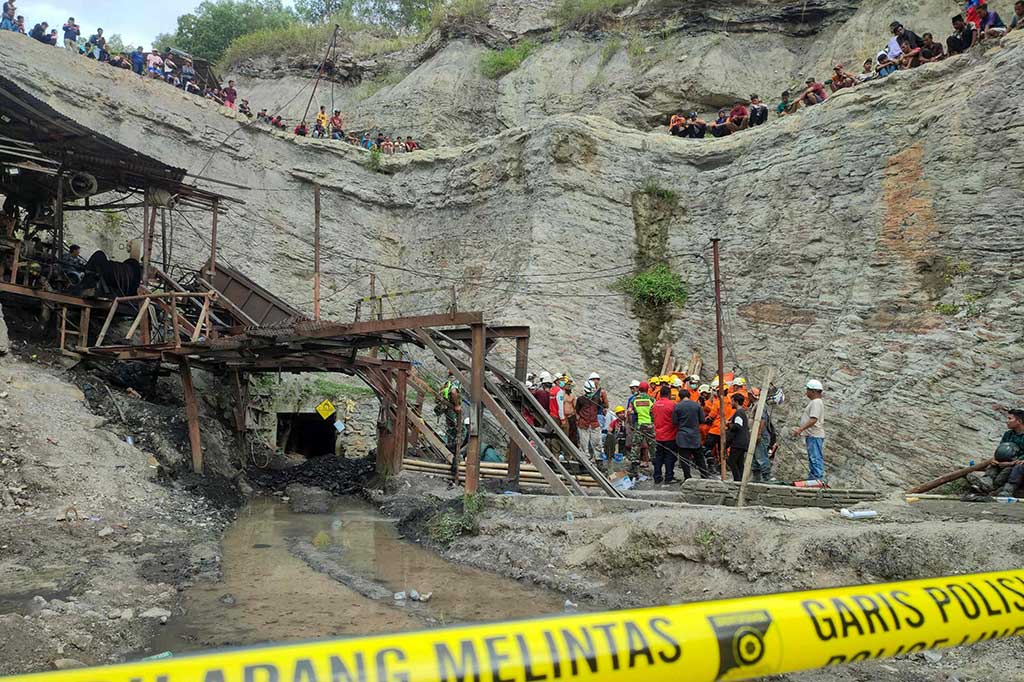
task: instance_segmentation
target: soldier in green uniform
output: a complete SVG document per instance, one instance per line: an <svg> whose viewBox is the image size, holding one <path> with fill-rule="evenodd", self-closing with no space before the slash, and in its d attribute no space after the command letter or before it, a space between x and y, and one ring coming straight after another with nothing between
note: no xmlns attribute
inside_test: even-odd
<svg viewBox="0 0 1024 682"><path fill-rule="evenodd" d="M459 454L462 439L460 431L462 423L462 411L461 384L450 371L447 379L441 390L442 407L444 411L446 443L453 456L452 467L453 477L457 476L460 458Z"/></svg>

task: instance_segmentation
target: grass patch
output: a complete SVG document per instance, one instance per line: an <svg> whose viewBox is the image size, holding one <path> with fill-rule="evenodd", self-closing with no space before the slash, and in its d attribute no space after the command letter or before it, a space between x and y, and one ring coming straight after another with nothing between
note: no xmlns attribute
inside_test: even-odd
<svg viewBox="0 0 1024 682"><path fill-rule="evenodd" d="M641 33L637 29L629 30L627 37L627 52L632 62L639 64L643 62L646 54L646 43Z"/></svg>
<svg viewBox="0 0 1024 682"><path fill-rule="evenodd" d="M381 150L377 148L373 148L370 152L367 163L367 167L374 172L381 172L383 164L383 154Z"/></svg>
<svg viewBox="0 0 1024 682"><path fill-rule="evenodd" d="M433 9L429 26L430 30L434 30L443 25L487 20L489 11L489 4L487 0L451 0L437 4Z"/></svg>
<svg viewBox="0 0 1024 682"><path fill-rule="evenodd" d="M616 12L632 4L634 0L562 0L552 9L552 16L559 24L570 28L595 27L608 20Z"/></svg>
<svg viewBox="0 0 1024 682"><path fill-rule="evenodd" d="M310 26L302 23L296 23L284 28L276 29L265 29L236 38L228 47L218 64L221 71L227 71L235 65L247 59L263 56L273 57L292 56L315 53L324 50L333 32L333 25Z"/></svg>
<svg viewBox="0 0 1024 682"><path fill-rule="evenodd" d="M446 548L459 537L468 534L477 534L479 530L479 517L486 505L484 493L464 496L461 510L451 509L440 511L431 518L427 525L427 533L431 541Z"/></svg>
<svg viewBox="0 0 1024 682"><path fill-rule="evenodd" d="M671 271L667 265L660 264L636 274L620 278L613 286L629 295L637 304L650 307L673 306L683 306L688 299L688 292L681 276Z"/></svg>
<svg viewBox="0 0 1024 682"><path fill-rule="evenodd" d="M674 206L678 205L678 196L676 192L662 187L652 178L648 178L642 187L642 192L663 202L669 203Z"/></svg>
<svg viewBox="0 0 1024 682"><path fill-rule="evenodd" d="M523 41L517 45L498 51L489 52L482 57L480 67L482 74L486 77L492 79L498 79L518 69L528 56L534 52L538 47L536 43L529 41Z"/></svg>
<svg viewBox="0 0 1024 682"><path fill-rule="evenodd" d="M620 36L615 36L606 42L601 51L600 65L601 69L609 64L622 47L622 42Z"/></svg>

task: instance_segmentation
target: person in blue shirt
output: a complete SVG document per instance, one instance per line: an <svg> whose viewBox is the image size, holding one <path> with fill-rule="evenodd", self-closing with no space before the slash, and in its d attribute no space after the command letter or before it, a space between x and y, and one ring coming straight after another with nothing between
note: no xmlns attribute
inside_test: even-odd
<svg viewBox="0 0 1024 682"><path fill-rule="evenodd" d="M67 22L63 26L63 33L64 45L66 49L74 52L78 52L78 41L81 31L80 27L75 22L75 17L69 17Z"/></svg>
<svg viewBox="0 0 1024 682"><path fill-rule="evenodd" d="M877 60L877 65L875 69L879 78L887 76L896 71L898 67L897 67L896 63L889 59L889 57L887 53L883 51L878 53Z"/></svg>
<svg viewBox="0 0 1024 682"><path fill-rule="evenodd" d="M146 55L142 46L138 46L137 50L131 54L132 70L137 74L142 75L145 67Z"/></svg>

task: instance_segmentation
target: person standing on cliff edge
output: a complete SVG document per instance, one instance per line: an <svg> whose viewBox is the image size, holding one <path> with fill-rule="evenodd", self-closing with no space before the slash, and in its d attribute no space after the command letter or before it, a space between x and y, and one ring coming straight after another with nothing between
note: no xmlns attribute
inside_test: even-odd
<svg viewBox="0 0 1024 682"><path fill-rule="evenodd" d="M809 465L809 473L808 478L812 480L823 480L825 474L823 454L825 435L824 424L825 420L824 405L822 398L823 386L820 381L812 379L806 383L806 396L809 401L802 417L800 426L793 431L793 437L805 436Z"/></svg>

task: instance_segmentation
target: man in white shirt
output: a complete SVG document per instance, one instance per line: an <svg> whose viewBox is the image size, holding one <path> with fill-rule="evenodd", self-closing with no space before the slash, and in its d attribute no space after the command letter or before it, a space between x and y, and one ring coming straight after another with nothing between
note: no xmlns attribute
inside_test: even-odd
<svg viewBox="0 0 1024 682"><path fill-rule="evenodd" d="M809 472L808 479L813 480L823 480L825 475L823 453L825 434L824 424L825 420L824 406L822 398L823 386L820 381L812 379L806 383L806 396L809 402L803 414L800 426L792 432L795 437L804 436L809 460Z"/></svg>

